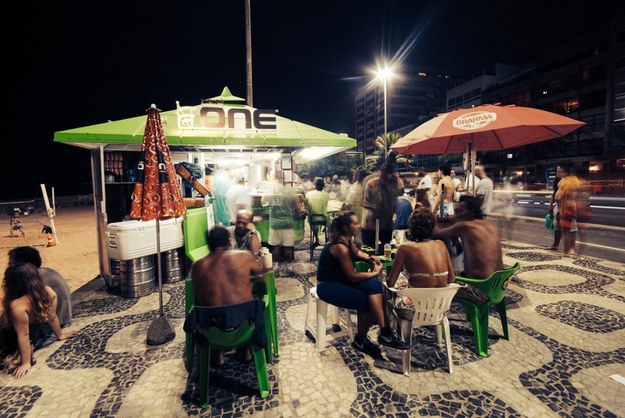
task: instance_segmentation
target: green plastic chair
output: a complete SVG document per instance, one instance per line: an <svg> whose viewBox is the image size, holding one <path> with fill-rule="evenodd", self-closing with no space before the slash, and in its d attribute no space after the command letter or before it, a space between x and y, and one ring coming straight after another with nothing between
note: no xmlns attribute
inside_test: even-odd
<svg viewBox="0 0 625 418"><path fill-rule="evenodd" d="M272 362L274 357L279 357L278 340L277 309L275 277L274 271L267 271L262 276L254 277L253 290L256 295L265 302L265 329L268 342L268 346L266 352L266 359L268 363Z"/></svg>
<svg viewBox="0 0 625 418"><path fill-rule="evenodd" d="M186 255L192 263L208 255L209 251L207 240L208 225L206 207L202 207L200 208L192 208L188 209L184 216L183 226L184 238L184 246Z"/></svg>
<svg viewBox="0 0 625 418"><path fill-rule="evenodd" d="M309 243L310 259L311 263L313 259L315 247L314 242L314 228L318 228L317 229L318 234L321 233L321 229L325 227L325 239L324 244L327 244L328 240L328 232L327 219L325 215L321 214L308 214L308 221L310 229L310 238Z"/></svg>
<svg viewBox="0 0 625 418"><path fill-rule="evenodd" d="M489 299L486 303L479 304L474 301L462 298L457 294L452 301L462 304L465 308L466 318L471 324L474 334L478 355L482 357L488 357L488 333L489 309L492 305L496 305L501 321L505 340L509 340L509 336L505 303L505 298L510 277L521 267L518 261L515 265L509 268L497 271L489 277L485 279L474 279L458 276L455 277L457 282L465 283L471 285L479 290L486 295Z"/></svg>
<svg viewBox="0 0 625 418"><path fill-rule="evenodd" d="M184 216L183 226L185 254L192 263L208 255L209 251L207 240L207 235L208 225L206 207L192 208L188 209ZM195 295L190 276L185 281L185 315L189 314L195 303ZM191 369L193 352L193 337L188 332L185 336L185 366L188 371Z"/></svg>
<svg viewBox="0 0 625 418"><path fill-rule="evenodd" d="M195 294L191 278L187 277L185 281L185 318L191 311L195 305ZM191 333L185 333L185 367L187 371L191 371L192 367L193 357L193 337Z"/></svg>
<svg viewBox="0 0 625 418"><path fill-rule="evenodd" d="M269 394L269 382L265 358L265 349L257 345L255 339L254 334L256 327L252 321L244 320L239 326L229 331L222 331L216 327L202 328L200 325L196 326L196 331L207 340L207 344L197 344L199 361L200 393L200 403L203 409L207 407L209 384L211 350L215 349L228 350L251 344L252 346L253 356L259 388L260 398L266 398Z"/></svg>
<svg viewBox="0 0 625 418"><path fill-rule="evenodd" d="M265 330L268 346L265 351L267 363L273 363L273 357L279 357L278 342L277 309L275 278L275 273L272 271L267 271L261 276L253 278L253 291L265 304ZM193 287L191 278L189 276L185 281L185 317L189 314L194 307L195 297L195 292ZM186 333L185 338L185 367L187 371L191 371L193 359L193 337L191 333Z"/></svg>

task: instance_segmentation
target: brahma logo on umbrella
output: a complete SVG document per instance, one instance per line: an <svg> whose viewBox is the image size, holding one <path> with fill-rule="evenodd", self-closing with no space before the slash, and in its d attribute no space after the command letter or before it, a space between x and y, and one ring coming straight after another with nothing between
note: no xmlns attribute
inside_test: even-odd
<svg viewBox="0 0 625 418"><path fill-rule="evenodd" d="M464 130L475 130L483 128L487 126L493 122L497 119L497 114L493 112L479 111L475 112L468 113L457 118L452 121L452 126L459 129Z"/></svg>

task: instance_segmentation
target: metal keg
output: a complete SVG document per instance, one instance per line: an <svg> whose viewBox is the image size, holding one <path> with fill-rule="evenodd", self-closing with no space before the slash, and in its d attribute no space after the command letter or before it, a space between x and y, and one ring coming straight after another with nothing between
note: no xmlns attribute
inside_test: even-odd
<svg viewBox="0 0 625 418"><path fill-rule="evenodd" d="M155 289L155 256L151 255L120 262L120 284L121 296L127 298L135 298L145 296L151 294Z"/></svg>
<svg viewBox="0 0 625 418"><path fill-rule="evenodd" d="M179 281L184 278L184 273L182 267L182 258L181 253L182 249L180 248L168 251L161 253L161 259L162 283L171 283Z"/></svg>
<svg viewBox="0 0 625 418"><path fill-rule="evenodd" d="M104 276L105 283L109 289L114 288L120 286L120 260L116 259L109 259L110 267L110 276Z"/></svg>

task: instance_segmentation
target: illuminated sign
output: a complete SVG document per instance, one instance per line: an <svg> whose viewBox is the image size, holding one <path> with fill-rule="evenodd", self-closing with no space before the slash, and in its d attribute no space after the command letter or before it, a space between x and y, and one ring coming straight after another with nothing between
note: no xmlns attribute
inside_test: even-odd
<svg viewBox="0 0 625 418"><path fill-rule="evenodd" d="M242 107L230 107L206 102L198 106L178 106L177 111L179 129L204 130L216 129L225 130L276 130L276 111L271 109L256 109L248 106Z"/></svg>
<svg viewBox="0 0 625 418"><path fill-rule="evenodd" d="M200 123L202 127L209 128L219 128L236 129L235 122L243 121L246 129L276 129L276 119L274 111L265 110L250 108L243 108L233 107L229 108L220 106L200 106Z"/></svg>

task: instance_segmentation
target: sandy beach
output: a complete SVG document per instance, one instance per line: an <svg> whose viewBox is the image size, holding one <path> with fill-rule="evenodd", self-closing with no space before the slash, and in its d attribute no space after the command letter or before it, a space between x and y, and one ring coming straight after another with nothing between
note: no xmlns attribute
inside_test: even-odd
<svg viewBox="0 0 625 418"><path fill-rule="evenodd" d="M98 250L95 209L92 205L57 208L54 222L59 243L55 246L47 247L47 235L42 232L43 225L51 225L47 214L44 208L38 208L35 213L20 217L24 227L25 237L17 236L11 237L9 226L9 216L0 216L0 223L3 227L0 233L0 266L3 275L8 263L8 252L12 247L28 245L37 248L42 256L43 266L52 268L61 273L67 281L72 292L76 290L99 275Z"/></svg>

